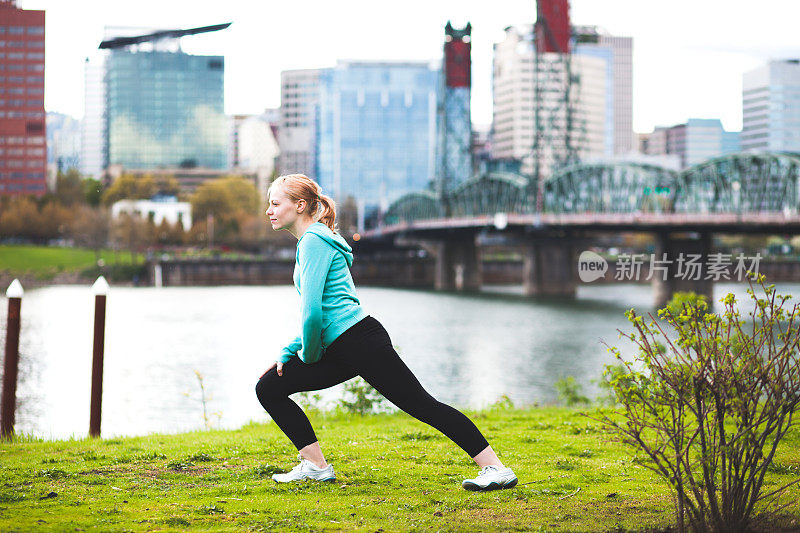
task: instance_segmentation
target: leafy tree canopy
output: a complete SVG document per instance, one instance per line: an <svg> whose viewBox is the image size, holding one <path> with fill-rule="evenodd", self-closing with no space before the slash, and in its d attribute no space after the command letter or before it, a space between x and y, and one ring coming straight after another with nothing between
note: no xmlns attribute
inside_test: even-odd
<svg viewBox="0 0 800 533"><path fill-rule="evenodd" d="M192 215L195 220L202 220L210 214L217 220L229 220L240 214L252 215L258 212L260 205L260 199L256 187L249 181L240 177L228 176L206 182L199 186L191 198L192 210Z"/></svg>

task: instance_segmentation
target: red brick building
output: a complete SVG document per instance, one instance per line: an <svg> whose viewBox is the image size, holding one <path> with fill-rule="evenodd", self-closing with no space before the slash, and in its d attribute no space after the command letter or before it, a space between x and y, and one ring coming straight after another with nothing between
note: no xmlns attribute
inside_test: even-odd
<svg viewBox="0 0 800 533"><path fill-rule="evenodd" d="M14 0L0 0L0 195L43 195L46 191L46 167L47 163L44 98L45 43L45 11L18 9Z"/></svg>

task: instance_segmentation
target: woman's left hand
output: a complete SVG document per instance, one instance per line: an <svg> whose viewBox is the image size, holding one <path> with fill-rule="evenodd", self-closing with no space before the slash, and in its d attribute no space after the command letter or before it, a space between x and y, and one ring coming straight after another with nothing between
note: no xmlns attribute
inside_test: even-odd
<svg viewBox="0 0 800 533"><path fill-rule="evenodd" d="M283 363L281 362L275 362L262 374L262 378L274 368L276 368L279 376L283 376Z"/></svg>

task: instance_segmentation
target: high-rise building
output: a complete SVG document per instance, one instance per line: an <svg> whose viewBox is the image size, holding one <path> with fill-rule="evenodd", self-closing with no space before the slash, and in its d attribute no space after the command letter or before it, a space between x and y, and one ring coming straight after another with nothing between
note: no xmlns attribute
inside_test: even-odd
<svg viewBox="0 0 800 533"><path fill-rule="evenodd" d="M107 164L140 169L170 167L224 169L227 165L227 131L224 110L224 58L220 56L196 56L177 51L113 49L106 60Z"/></svg>
<svg viewBox="0 0 800 533"><path fill-rule="evenodd" d="M224 29L229 23L188 30L176 30L148 28L106 27L100 54L85 62L85 112L82 136L82 172L97 178L106 175L109 167L140 170L172 168L222 170L227 167L228 130L224 110L224 58L220 56L197 56L184 53L180 46L179 37Z"/></svg>
<svg viewBox="0 0 800 533"><path fill-rule="evenodd" d="M45 37L45 11L19 9L14 0L0 0L0 195L43 195L46 191L46 170L47 164L46 141L46 119L44 107Z"/></svg>
<svg viewBox="0 0 800 533"><path fill-rule="evenodd" d="M741 148L745 151L775 151L800 152L800 59L789 59L785 60L775 60L743 74L743 128L741 136Z"/></svg>
<svg viewBox="0 0 800 533"><path fill-rule="evenodd" d="M317 178L316 165L316 107L319 101L319 81L320 69L285 70L281 74L281 96L280 119L278 127L278 142L280 149L278 168L279 174L302 173L313 179Z"/></svg>
<svg viewBox="0 0 800 533"><path fill-rule="evenodd" d="M632 61L633 41L631 37L617 36L611 35L596 26L582 26L575 29L578 42L576 46L577 53L591 54L595 53L603 55L610 53L609 70L611 75L610 79L612 88L608 95L613 127L613 156L626 155L634 150L632 70Z"/></svg>
<svg viewBox="0 0 800 533"><path fill-rule="evenodd" d="M269 174L274 170L279 151L275 133L277 129L269 120L265 113L257 115L238 115L233 118L231 126L231 144L230 167L252 171L259 169L266 169Z"/></svg>
<svg viewBox="0 0 800 533"><path fill-rule="evenodd" d="M317 170L319 183L340 203L351 198L359 203L359 214L371 215L388 208L390 203L407 193L426 189L436 178L437 106L441 84L440 70L425 62L357 62L341 61L335 68L322 70L319 75L318 141Z"/></svg>
<svg viewBox="0 0 800 533"><path fill-rule="evenodd" d="M84 65L84 115L81 126L81 173L85 176L92 177L98 180L102 178L105 165L106 142L105 111L106 104L105 97L105 56L100 55L90 58L86 58Z"/></svg>
<svg viewBox="0 0 800 533"><path fill-rule="evenodd" d="M277 136L279 115L278 110L268 109L264 113L256 115L236 115L230 118L229 166L233 172L253 173L257 175L257 187L260 193L266 198L267 187L274 172L280 151L278 145Z"/></svg>
<svg viewBox="0 0 800 533"><path fill-rule="evenodd" d="M696 119L689 119L687 123L675 125L670 127L656 127L643 144L644 153L650 155L676 155L680 161L680 167L684 168L730 153L739 152L739 132L726 132L719 119Z"/></svg>
<svg viewBox="0 0 800 533"><path fill-rule="evenodd" d="M80 168L81 122L71 116L55 112L47 112L46 117L48 170L56 172Z"/></svg>
<svg viewBox="0 0 800 533"><path fill-rule="evenodd" d="M507 26L504 40L494 45L493 74L493 157L500 159L517 159L522 161L522 172L533 175L535 169L533 154L537 112L539 106L539 120L547 122L547 128L565 129L567 120L575 120L566 138L575 148L580 159L598 158L612 155L614 143L613 50L608 47L582 45L575 48L567 63L557 52L543 52L536 66L534 25ZM550 168L558 161L564 159L565 146L545 146L540 149L544 161L540 162L543 176L547 177ZM562 93L567 74L578 80L568 96ZM540 73L539 102L535 99L536 89L534 82L535 67L547 72ZM574 112L567 119L567 99Z"/></svg>

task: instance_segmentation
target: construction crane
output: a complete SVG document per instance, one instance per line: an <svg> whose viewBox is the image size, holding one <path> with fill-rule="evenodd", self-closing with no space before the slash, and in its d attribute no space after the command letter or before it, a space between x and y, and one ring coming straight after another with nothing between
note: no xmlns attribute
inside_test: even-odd
<svg viewBox="0 0 800 533"><path fill-rule="evenodd" d="M533 159L533 178L531 182L531 193L535 194L537 213L542 211L544 183L555 169L578 161L586 129L577 117L577 104L580 81L573 71L571 61L571 27L569 9L569 0L537 0L537 18L534 28L534 64L533 68L534 100L534 125L532 155Z"/></svg>
<svg viewBox="0 0 800 533"><path fill-rule="evenodd" d="M118 37L102 41L98 48L102 49L115 49L142 43L147 42L152 42L167 39L177 39L184 36L217 31L228 28L232 22L220 24L200 27L182 30L178 29L172 30L162 30L138 36L126 37Z"/></svg>

